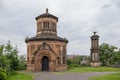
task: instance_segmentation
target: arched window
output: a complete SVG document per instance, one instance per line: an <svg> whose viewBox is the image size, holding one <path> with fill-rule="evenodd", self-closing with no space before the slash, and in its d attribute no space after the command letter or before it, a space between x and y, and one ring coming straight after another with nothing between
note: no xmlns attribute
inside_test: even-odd
<svg viewBox="0 0 120 80"><path fill-rule="evenodd" d="M55 30L56 30L56 24L54 23L52 23L52 29Z"/></svg>
<svg viewBox="0 0 120 80"><path fill-rule="evenodd" d="M35 50L35 45L31 45L31 54L33 54Z"/></svg>
<svg viewBox="0 0 120 80"><path fill-rule="evenodd" d="M29 64L29 56L27 59L27 60Z"/></svg>
<svg viewBox="0 0 120 80"><path fill-rule="evenodd" d="M65 57L63 57L63 64L66 64Z"/></svg>
<svg viewBox="0 0 120 80"><path fill-rule="evenodd" d="M44 22L43 21L44 29L49 29L49 22Z"/></svg>
<svg viewBox="0 0 120 80"><path fill-rule="evenodd" d="M37 31L38 33L41 29L42 28L42 24L40 22L37 26Z"/></svg>
<svg viewBox="0 0 120 80"><path fill-rule="evenodd" d="M31 63L32 64L34 64L34 58L32 58Z"/></svg>
<svg viewBox="0 0 120 80"><path fill-rule="evenodd" d="M61 58L57 57L57 64L60 64L60 59Z"/></svg>

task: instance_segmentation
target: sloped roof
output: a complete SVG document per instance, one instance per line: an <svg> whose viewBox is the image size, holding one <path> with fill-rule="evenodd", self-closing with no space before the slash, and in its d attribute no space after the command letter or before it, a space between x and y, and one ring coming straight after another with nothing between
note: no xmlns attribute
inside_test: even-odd
<svg viewBox="0 0 120 80"><path fill-rule="evenodd" d="M59 41L68 43L68 40L64 38L62 38L54 34L50 33L43 33L41 34L31 38L26 39L25 42L32 41L40 41L44 40L55 41Z"/></svg>
<svg viewBox="0 0 120 80"><path fill-rule="evenodd" d="M55 16L47 12L45 13L40 15L36 17L36 20L40 18L53 18L58 21L58 17Z"/></svg>

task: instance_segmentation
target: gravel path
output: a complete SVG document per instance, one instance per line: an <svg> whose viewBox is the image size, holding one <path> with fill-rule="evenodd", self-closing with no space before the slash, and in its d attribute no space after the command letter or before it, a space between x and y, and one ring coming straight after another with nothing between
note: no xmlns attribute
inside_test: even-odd
<svg viewBox="0 0 120 80"><path fill-rule="evenodd" d="M88 80L90 77L95 76L107 74L114 73L112 72L96 72L82 73L67 73L59 74L51 72L39 72L35 79L36 80Z"/></svg>

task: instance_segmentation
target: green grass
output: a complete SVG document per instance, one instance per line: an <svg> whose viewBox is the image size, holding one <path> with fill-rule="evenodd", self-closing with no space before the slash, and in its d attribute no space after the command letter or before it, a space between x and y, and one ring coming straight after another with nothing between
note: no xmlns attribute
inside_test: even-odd
<svg viewBox="0 0 120 80"><path fill-rule="evenodd" d="M17 72L17 74L13 75L9 75L7 78L7 80L33 80L33 75L25 72Z"/></svg>
<svg viewBox="0 0 120 80"><path fill-rule="evenodd" d="M112 73L114 74L109 74L101 76L92 77L88 80L120 80L120 73Z"/></svg>
<svg viewBox="0 0 120 80"><path fill-rule="evenodd" d="M67 71L55 72L53 73L58 74L62 74L67 73L71 72L69 73L74 72L79 72L77 73L86 72L84 73L89 72L120 72L120 68L116 68L108 67L77 67L79 68L74 68Z"/></svg>
<svg viewBox="0 0 120 80"><path fill-rule="evenodd" d="M120 68L116 68L106 67L77 67L79 68L74 68L69 70L68 72L120 72Z"/></svg>

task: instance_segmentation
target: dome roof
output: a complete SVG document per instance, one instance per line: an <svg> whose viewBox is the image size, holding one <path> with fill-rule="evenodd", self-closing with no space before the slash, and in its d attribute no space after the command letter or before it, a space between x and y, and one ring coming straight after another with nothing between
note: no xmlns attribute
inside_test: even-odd
<svg viewBox="0 0 120 80"><path fill-rule="evenodd" d="M48 14L48 9L46 9L46 13L44 13L36 17L36 20L40 18L53 18L58 21L58 17L55 16L49 13Z"/></svg>
<svg viewBox="0 0 120 80"><path fill-rule="evenodd" d="M25 42L27 43L29 41L41 41L45 40L52 41L59 41L68 43L68 40L64 38L62 38L54 34L43 33L41 34L31 38L26 39Z"/></svg>

